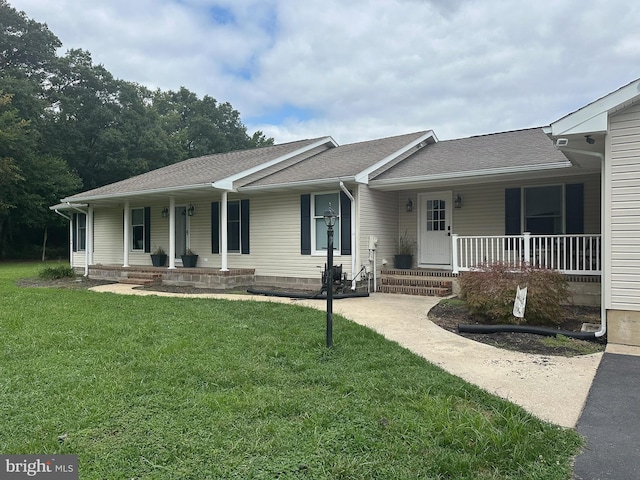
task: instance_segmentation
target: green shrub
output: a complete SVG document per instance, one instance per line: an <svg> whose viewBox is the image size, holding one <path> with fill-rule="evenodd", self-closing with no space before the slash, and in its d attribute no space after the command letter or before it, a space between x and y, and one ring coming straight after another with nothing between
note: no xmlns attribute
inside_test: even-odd
<svg viewBox="0 0 640 480"><path fill-rule="evenodd" d="M44 279L53 280L65 278L71 278L75 277L75 272L70 266L62 265L47 267L43 269L39 272L39 277Z"/></svg>
<svg viewBox="0 0 640 480"><path fill-rule="evenodd" d="M516 270L511 266L501 263L496 263L488 265L483 265L476 271L466 272L459 277L462 298L466 301L469 312L477 316L479 320L488 323L515 323L536 325L553 324L559 323L563 314L562 303L566 303L570 295L568 283L565 277L557 271L528 265ZM517 286L528 288L526 301L525 318L521 319L513 316L513 308Z"/></svg>

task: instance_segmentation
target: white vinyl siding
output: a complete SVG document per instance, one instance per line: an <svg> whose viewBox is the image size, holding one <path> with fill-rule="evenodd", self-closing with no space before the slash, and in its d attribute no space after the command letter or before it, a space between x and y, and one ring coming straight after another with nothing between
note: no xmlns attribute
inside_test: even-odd
<svg viewBox="0 0 640 480"><path fill-rule="evenodd" d="M640 244L638 240L640 236L640 104L628 108L612 116L610 120L610 152L609 159L611 212L608 220L610 228L611 281L611 308L625 310L640 310Z"/></svg>
<svg viewBox="0 0 640 480"><path fill-rule="evenodd" d="M375 236L378 240L376 255L378 272L382 267L382 261L386 260L389 268L393 266L393 257L396 252L396 246L398 238L399 221L405 220L408 215L398 211L399 196L397 192L388 192L373 190L365 186L359 186L358 191L359 208L357 226L360 230L361 234L359 238L359 249L360 255L359 264L369 265L369 252L368 248L369 236ZM400 198L405 198L402 194Z"/></svg>
<svg viewBox="0 0 640 480"><path fill-rule="evenodd" d="M94 211L94 247L93 259L95 264L118 265L122 265L123 261L123 209L110 207L106 208L100 208L96 207ZM82 262L84 265L84 258Z"/></svg>

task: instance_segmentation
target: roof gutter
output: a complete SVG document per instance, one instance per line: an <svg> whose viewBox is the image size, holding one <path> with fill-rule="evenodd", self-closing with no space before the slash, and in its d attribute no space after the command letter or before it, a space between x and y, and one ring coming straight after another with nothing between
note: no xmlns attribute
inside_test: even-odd
<svg viewBox="0 0 640 480"><path fill-rule="evenodd" d="M372 186L405 186L412 183L419 183L427 181L450 180L454 180L475 177L501 175L507 174L540 171L551 170L561 168L568 168L574 165L568 160L562 163L527 166L509 167L481 170L470 171L419 176L400 179L394 179L372 180Z"/></svg>
<svg viewBox="0 0 640 480"><path fill-rule="evenodd" d="M336 182L348 181L356 181L352 175L348 177L342 177L314 180L309 180L298 182L274 184L262 186L246 186L237 188L237 192L255 192L276 190L286 188L329 187L335 187Z"/></svg>
<svg viewBox="0 0 640 480"><path fill-rule="evenodd" d="M605 183L604 179L605 165L605 157L603 153L587 151L568 147L557 146L556 142L556 147L559 151L564 152L574 153L598 157L601 161L601 216L601 231L604 235L606 225L605 224ZM607 330L605 296L605 285L602 281L601 294L601 322L600 329L594 334L597 339L605 335ZM605 277L606 262L602 262L602 277Z"/></svg>
<svg viewBox="0 0 640 480"><path fill-rule="evenodd" d="M99 195L87 197L80 197L74 200L86 201L90 201L122 198L152 194L173 193L173 192L189 190L196 188L201 188L203 189L211 187L211 183L205 183L203 184L199 184L184 186L154 189L132 192ZM61 202L69 204L74 197L68 197L61 200Z"/></svg>

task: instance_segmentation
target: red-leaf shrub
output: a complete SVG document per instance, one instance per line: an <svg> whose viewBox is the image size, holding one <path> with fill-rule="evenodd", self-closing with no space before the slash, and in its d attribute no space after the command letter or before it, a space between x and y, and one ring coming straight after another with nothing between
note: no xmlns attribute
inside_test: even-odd
<svg viewBox="0 0 640 480"><path fill-rule="evenodd" d="M476 270L461 274L458 279L461 287L461 297L465 300L468 310L481 321L487 323L499 323L541 325L551 325L559 323L563 314L562 303L566 303L570 295L568 282L562 274L554 270L526 265L518 269L502 263L494 263L487 265L482 265ZM513 316L513 309L517 287L528 287L525 312L525 317L521 319Z"/></svg>

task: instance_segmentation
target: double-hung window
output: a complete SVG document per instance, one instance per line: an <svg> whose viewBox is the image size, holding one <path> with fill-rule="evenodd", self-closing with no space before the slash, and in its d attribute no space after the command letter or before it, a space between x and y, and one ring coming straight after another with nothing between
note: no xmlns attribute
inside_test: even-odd
<svg viewBox="0 0 640 480"><path fill-rule="evenodd" d="M325 223L324 218L324 213L330 204L337 217L333 229L334 233L333 238L333 242L334 250L340 252L340 194L336 192L325 194L317 194L313 195L312 208L313 227L315 232L313 249L315 253L326 253L328 246L328 238L327 234L328 228Z"/></svg>
<svg viewBox="0 0 640 480"><path fill-rule="evenodd" d="M530 187L524 188L524 231L534 234L547 235L555 235L564 233L563 208L563 185L552 185L554 186Z"/></svg>
<svg viewBox="0 0 640 480"><path fill-rule="evenodd" d="M77 251L86 251L86 214L80 213L76 217L76 231L75 231L77 246Z"/></svg>
<svg viewBox="0 0 640 480"><path fill-rule="evenodd" d="M240 201L228 201L227 218L227 252L240 253L241 249L241 214Z"/></svg>
<svg viewBox="0 0 640 480"><path fill-rule="evenodd" d="M131 210L131 242L132 240L131 249L133 251L144 251L145 226L144 223L144 208L135 208Z"/></svg>

